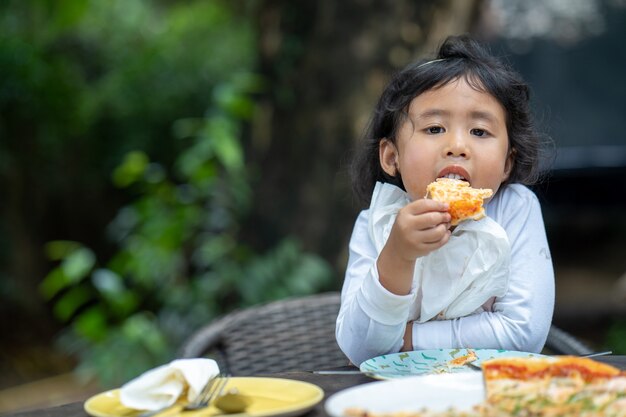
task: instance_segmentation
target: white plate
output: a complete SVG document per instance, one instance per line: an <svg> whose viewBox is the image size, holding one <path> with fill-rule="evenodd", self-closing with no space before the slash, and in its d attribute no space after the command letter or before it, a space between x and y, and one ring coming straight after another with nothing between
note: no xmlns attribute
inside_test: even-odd
<svg viewBox="0 0 626 417"><path fill-rule="evenodd" d="M364 361L360 366L360 370L378 379L392 379L425 374L475 372L476 370L468 366L452 367L448 366L449 361L468 354L468 349L434 349L395 353L381 356ZM547 357L540 354L526 352L491 349L473 349L478 359L472 363L479 366L482 362L489 359L507 357Z"/></svg>
<svg viewBox="0 0 626 417"><path fill-rule="evenodd" d="M434 411L442 411L452 407L461 410L467 410L483 401L485 395L483 379L481 371L470 373L446 374L414 376L398 379L368 383L341 391L329 397L325 404L325 410L332 417L343 417L345 409L355 407L377 413L381 412L418 411L425 407Z"/></svg>

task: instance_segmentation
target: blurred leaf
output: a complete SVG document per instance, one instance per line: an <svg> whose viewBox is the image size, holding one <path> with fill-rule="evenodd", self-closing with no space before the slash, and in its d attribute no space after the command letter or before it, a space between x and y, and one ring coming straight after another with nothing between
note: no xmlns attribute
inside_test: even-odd
<svg viewBox="0 0 626 417"><path fill-rule="evenodd" d="M237 129L232 120L221 117L212 119L207 126L208 130L205 134L208 140L210 140L211 146L220 162L229 170L232 172L239 170L243 167L243 155L242 150L237 139Z"/></svg>
<svg viewBox="0 0 626 417"><path fill-rule="evenodd" d="M161 164L155 163L150 163L147 167L144 174L146 182L153 184L158 184L162 182L166 179L167 174L164 168Z"/></svg>
<svg viewBox="0 0 626 417"><path fill-rule="evenodd" d="M121 188L127 187L142 178L149 164L149 160L146 154L140 151L134 151L128 153L121 164L113 171L113 180L114 184Z"/></svg>
<svg viewBox="0 0 626 417"><path fill-rule="evenodd" d="M110 305L116 317L125 318L137 308L139 304L138 296L133 292L127 289L121 277L114 272L108 269L97 269L92 275L92 281L94 286Z"/></svg>
<svg viewBox="0 0 626 417"><path fill-rule="evenodd" d="M73 252L80 248L82 245L77 242L69 241L58 240L46 243L45 247L45 251L48 259L55 261L59 261L63 259Z"/></svg>
<svg viewBox="0 0 626 417"><path fill-rule="evenodd" d="M304 295L316 292L319 288L323 288L328 285L332 276L332 272L327 264L320 258L309 255L302 255L291 273L291 277L288 288L290 295Z"/></svg>
<svg viewBox="0 0 626 417"><path fill-rule="evenodd" d="M53 18L54 26L58 29L65 29L70 28L74 25L79 22L87 10L89 0L55 0L55 4L51 7L53 14Z"/></svg>
<svg viewBox="0 0 626 417"><path fill-rule="evenodd" d="M256 258L248 267L244 275L246 279L237 283L239 291L245 304L250 305L259 303L265 300L266 294L271 294L270 299L276 299L289 296L310 294L322 290L332 282L332 272L330 268L322 259L312 255L306 255L300 252L297 244L292 239L285 239L272 251Z"/></svg>
<svg viewBox="0 0 626 417"><path fill-rule="evenodd" d="M125 287L120 276L109 270L105 269L98 269L93 272L92 277L92 281L96 289L98 289L101 294L111 298L118 297L125 291Z"/></svg>
<svg viewBox="0 0 626 417"><path fill-rule="evenodd" d="M227 256L230 251L232 251L236 244L232 237L225 234L214 237L207 236L199 245L196 251L192 256L195 265L201 268L206 268L217 262L223 257Z"/></svg>
<svg viewBox="0 0 626 417"><path fill-rule="evenodd" d="M96 259L94 253L89 249L82 247L70 253L64 258L61 264L61 268L66 278L68 279L69 283L77 283L86 277L95 265Z"/></svg>
<svg viewBox="0 0 626 417"><path fill-rule="evenodd" d="M613 354L622 355L626 354L626 319L617 319L612 322L609 328L607 333L606 342L605 342L608 349L612 350Z"/></svg>
<svg viewBox="0 0 626 417"><path fill-rule="evenodd" d="M190 138L197 135L203 127L205 120L201 118L186 118L182 119L179 119L174 122L172 131L174 136L179 139L185 139Z"/></svg>
<svg viewBox="0 0 626 417"><path fill-rule="evenodd" d="M45 298L49 300L53 298L60 291L68 286L69 281L63 272L60 268L55 268L49 272L40 285L40 291Z"/></svg>
<svg viewBox="0 0 626 417"><path fill-rule="evenodd" d="M92 296L89 290L84 287L72 287L56 302L53 309L55 314L61 321L65 322L69 320L77 311L80 308L90 301Z"/></svg>
<svg viewBox="0 0 626 417"><path fill-rule="evenodd" d="M255 106L254 102L246 95L240 93L232 86L227 84L225 85L221 85L217 87L214 93L217 104L226 111L233 114L233 115L242 119L247 119L252 116Z"/></svg>
<svg viewBox="0 0 626 417"><path fill-rule="evenodd" d="M108 330L108 326L106 318L106 313L101 306L96 306L86 310L74 321L73 326L77 333L78 334L93 342L97 342L104 339Z"/></svg>
<svg viewBox="0 0 626 417"><path fill-rule="evenodd" d="M140 296L135 292L130 291L126 291L115 298L108 298L110 306L113 310L113 316L122 319L126 318L129 315L136 311L140 303Z"/></svg>
<svg viewBox="0 0 626 417"><path fill-rule="evenodd" d="M125 321L125 322L122 328L123 334L130 340L140 344L152 354L158 355L167 350L167 343L160 331L157 323L145 314L136 314Z"/></svg>

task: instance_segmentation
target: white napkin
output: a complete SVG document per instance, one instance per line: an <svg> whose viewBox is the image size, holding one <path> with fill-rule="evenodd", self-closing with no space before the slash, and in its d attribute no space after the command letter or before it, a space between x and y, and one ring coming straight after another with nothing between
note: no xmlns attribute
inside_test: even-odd
<svg viewBox="0 0 626 417"><path fill-rule="evenodd" d="M187 400L191 402L196 398L207 382L219 374L219 367L213 359L198 358L196 359L184 359L176 360L148 371L136 378L123 385L120 391L120 400L123 405L130 408L145 410L154 410L173 405L187 388Z"/></svg>
<svg viewBox="0 0 626 417"><path fill-rule="evenodd" d="M503 228L490 218L486 217L478 221L465 221L458 225L453 232L449 241L442 247L423 257L417 259L414 273L413 286L415 297L408 320L422 322L434 319L449 319L465 316L483 310L482 305L492 298L502 296L507 292L510 261L510 246L507 235ZM410 201L406 193L394 185L383 183L377 183L374 190L370 207L369 234L378 252L382 250L389 236L398 211Z"/></svg>

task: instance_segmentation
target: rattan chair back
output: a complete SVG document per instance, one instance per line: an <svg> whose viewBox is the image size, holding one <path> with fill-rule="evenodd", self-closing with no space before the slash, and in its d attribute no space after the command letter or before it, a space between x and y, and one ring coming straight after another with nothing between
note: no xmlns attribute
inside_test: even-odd
<svg viewBox="0 0 626 417"><path fill-rule="evenodd" d="M593 349L584 342L580 340L571 334L554 325L552 325L549 332L545 347L545 353L561 355L585 355L593 352Z"/></svg>
<svg viewBox="0 0 626 417"><path fill-rule="evenodd" d="M276 301L227 314L202 328L192 335L182 346L180 356L184 358L201 357L211 357L217 361L221 369L227 369L231 374L241 376L297 370L312 370L348 365L349 361L337 345L335 337L335 324L340 305L340 293L328 293Z"/></svg>

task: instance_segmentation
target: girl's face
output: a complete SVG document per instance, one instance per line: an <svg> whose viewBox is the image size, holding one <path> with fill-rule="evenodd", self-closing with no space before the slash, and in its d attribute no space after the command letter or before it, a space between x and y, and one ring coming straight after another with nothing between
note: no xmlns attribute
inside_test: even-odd
<svg viewBox="0 0 626 417"><path fill-rule="evenodd" d="M502 105L489 93L474 90L463 77L437 88L429 90L414 98L410 104L407 118L399 128L395 144L386 138L381 140L379 150L381 165L387 174L394 176L400 173L406 190L411 200L424 198L428 184L441 177L448 177L467 180L473 188L490 188L496 193L501 184L508 178L512 167L513 159L509 146L505 111Z"/></svg>

